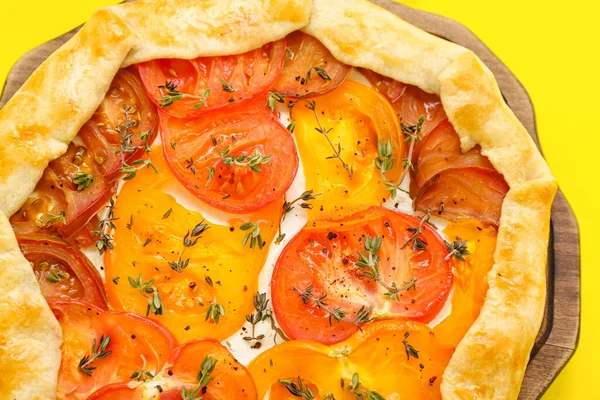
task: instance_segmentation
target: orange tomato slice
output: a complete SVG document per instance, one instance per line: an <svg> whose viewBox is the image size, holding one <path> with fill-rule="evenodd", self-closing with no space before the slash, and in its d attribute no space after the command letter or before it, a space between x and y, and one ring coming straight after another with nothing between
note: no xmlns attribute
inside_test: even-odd
<svg viewBox="0 0 600 400"><path fill-rule="evenodd" d="M465 219L449 224L444 230L445 235L452 241L458 237L467 242L467 248L471 255L466 256L464 262L454 258L454 264L453 271L454 275L453 292L451 301L452 309L450 315L433 329L439 342L449 346L456 346L478 316L484 301L488 289L487 276L494 262L493 258L496 245L497 231L495 227L472 219Z"/></svg>
<svg viewBox="0 0 600 400"><path fill-rule="evenodd" d="M177 192L184 196L186 192L170 171L159 147L152 150L152 160L158 170L158 175L151 169L140 170L135 177L124 185L115 203L116 228L113 233L114 249L105 253L105 282L109 304L115 309L135 312L145 315L154 292L144 293L130 284L129 277L136 282L141 274L143 283L153 280L152 286L156 289L164 307L163 314L149 313L149 318L159 321L170 329L181 342L200 337L209 337L223 340L238 330L245 323L245 316L253 311L252 299L257 290L257 277L265 261L270 243L275 235L282 205L281 201L277 201L267 207L252 214L231 219L227 226L207 222L199 212L190 210L179 204L175 198L166 192ZM257 246L252 249L241 244L250 230L240 230L240 225L249 221L259 224L262 238L265 244L262 249ZM196 245L184 248L183 237L202 221L210 228L197 237ZM212 318L207 318L207 312L216 304L223 307L224 315L220 315L218 323ZM178 273L169 263L185 262L189 259L189 264ZM188 197L186 201L197 201ZM112 280L118 278L118 285Z"/></svg>
<svg viewBox="0 0 600 400"><path fill-rule="evenodd" d="M358 374L364 389L377 392L387 399L398 398L440 399L439 386L443 372L452 354L452 350L438 344L434 333L425 324L407 321L389 320L369 325L344 342L331 346L309 341L295 341L282 343L266 351L253 360L248 367L256 385L259 398L263 398L271 389L271 399L281 399L272 395L282 393L280 379L297 380L298 377L321 395L332 393L336 399L356 399L355 395L348 390L348 385L354 374ZM417 352L418 358L414 357L408 346Z"/></svg>
<svg viewBox="0 0 600 400"><path fill-rule="evenodd" d="M307 108L311 104L304 100L297 102L292 109L292 118L295 122L294 134L306 176L306 188L322 194L313 201L313 209L309 211L309 219L337 219L365 209L373 205L382 203L389 195L374 161L378 154L378 140L391 141L396 166L385 175L389 181L398 179L402 171L402 159L404 152L404 145L397 116L387 100L373 89L353 81L346 81L337 88L312 100L316 105L315 112ZM339 159L330 157L338 150L346 168ZM328 131L327 135L317 132L321 128Z"/></svg>

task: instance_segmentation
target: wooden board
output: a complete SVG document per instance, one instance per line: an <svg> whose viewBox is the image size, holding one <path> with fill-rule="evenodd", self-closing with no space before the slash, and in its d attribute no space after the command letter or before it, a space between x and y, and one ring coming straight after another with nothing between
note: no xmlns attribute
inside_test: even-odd
<svg viewBox="0 0 600 400"><path fill-rule="evenodd" d="M533 349L530 362L526 372L519 399L525 400L536 399L540 397L573 354L577 345L579 333L580 305L580 270L579 231L574 215L563 194L559 190L552 209L550 241L548 251L548 293L544 321ZM440 16L417 10L395 3L391 0L370 0L413 24L433 34L459 44L474 51L494 73L507 103L538 144L534 112L530 99L525 90L516 78L500 60L469 30L457 22ZM76 29L34 49L23 56L10 71L0 102L1 108L31 74L50 54L71 37L78 30Z"/></svg>

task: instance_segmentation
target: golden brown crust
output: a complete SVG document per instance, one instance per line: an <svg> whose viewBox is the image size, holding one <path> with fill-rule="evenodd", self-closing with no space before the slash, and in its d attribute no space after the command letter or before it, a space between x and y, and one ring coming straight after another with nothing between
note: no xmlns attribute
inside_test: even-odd
<svg viewBox="0 0 600 400"><path fill-rule="evenodd" d="M313 0L313 7L310 22L302 30L320 40L332 53L337 59L353 66L366 68L405 83L417 86L430 93L439 93L439 81L438 76L448 64L460 54L468 51L463 47L428 34L385 10L365 0Z"/></svg>
<svg viewBox="0 0 600 400"><path fill-rule="evenodd" d="M504 102L493 75L472 52L421 31L366 0L312 0L290 0L155 0L112 7L99 11L73 39L48 59L0 113L0 140L5 145L0 151L0 209L9 215L16 211L33 189L47 163L60 155L97 106L119 67L155 58L176 57L185 58L240 53L285 36L289 32L300 28L321 40L338 59L351 65L363 67L440 95L447 114L459 135L464 151L478 144L511 187L503 206L494 265L489 276L490 288L480 315L459 345L442 379L442 396L446 399L516 398L533 343L542 319L545 295L545 267L550 211L556 185L548 167L527 132ZM45 378L56 372L60 354L52 367L41 371ZM0 368L7 366L0 348ZM30 379L26 372L16 380ZM6 260L0 260L0 267L6 269ZM41 294L32 296L39 302Z"/></svg>
<svg viewBox="0 0 600 400"><path fill-rule="evenodd" d="M489 289L479 317L460 343L444 374L441 388L444 399L506 399L517 398L533 344L542 321L546 294L546 263L551 205L556 191L556 184L547 165L528 133L505 103L493 75L473 53L467 52L456 58L440 76L442 103L450 121L458 133L465 151L477 144L481 145L482 153L488 157L496 169L503 174L510 188L503 204L496 250L494 258L495 263L488 277Z"/></svg>
<svg viewBox="0 0 600 400"><path fill-rule="evenodd" d="M4 214L0 211L0 311L0 373L0 399L16 399L21 400L32 399L38 396L54 398L56 390L56 378L60 362L60 346L62 342L61 330L59 325L41 294L40 287L29 263L22 254L19 248L11 226Z"/></svg>

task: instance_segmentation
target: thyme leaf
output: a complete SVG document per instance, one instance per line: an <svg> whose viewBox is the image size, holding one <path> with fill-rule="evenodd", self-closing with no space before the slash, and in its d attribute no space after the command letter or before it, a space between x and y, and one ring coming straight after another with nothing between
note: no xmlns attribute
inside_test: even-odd
<svg viewBox="0 0 600 400"><path fill-rule="evenodd" d="M59 271L52 271L45 275L45 279L49 282L56 283L64 279L68 278L68 276L65 272Z"/></svg>
<svg viewBox="0 0 600 400"><path fill-rule="evenodd" d="M141 357L143 361L143 365L141 370L137 371L135 371L130 375L130 379L132 379L138 381L145 382L150 379L154 378L154 374L146 370L147 361L143 354L142 353Z"/></svg>
<svg viewBox="0 0 600 400"><path fill-rule="evenodd" d="M267 99L266 103L267 107L272 111L270 112L274 112L276 105L277 102L282 103L284 103L284 100L280 93L274 92L270 92Z"/></svg>
<svg viewBox="0 0 600 400"><path fill-rule="evenodd" d="M60 214L54 214L48 211L45 215L49 217L48 219L44 221L45 220L41 216L35 219L35 223L38 227L43 228L47 228L53 225L55 221L59 221L66 226L67 222L64 211L59 213Z"/></svg>
<svg viewBox="0 0 600 400"><path fill-rule="evenodd" d="M229 93L237 92L237 89L236 89L229 83L222 78L220 80L222 86L222 90L226 92L231 92Z"/></svg>
<svg viewBox="0 0 600 400"><path fill-rule="evenodd" d="M324 68L317 66L311 66L303 79L300 79L300 83L303 85L308 83L308 82L311 77L311 71L315 71L320 78L324 81L331 81L331 77L329 76Z"/></svg>
<svg viewBox="0 0 600 400"><path fill-rule="evenodd" d="M225 310L223 306L219 304L215 301L208 306L206 314L205 321L209 320L213 321L218 324L221 316L225 316Z"/></svg>
<svg viewBox="0 0 600 400"><path fill-rule="evenodd" d="M410 335L410 333L409 332L405 332L403 341L401 342L403 343L405 347L405 351L407 356L407 360L410 360L410 356L411 357L418 359L419 357L419 351L415 349L412 345L409 344L407 340Z"/></svg>
<svg viewBox="0 0 600 400"><path fill-rule="evenodd" d="M415 170L412 161L415 143L421 140L420 135L424 121L424 116L421 115L416 125L406 125L401 121L402 132L405 137L404 143L410 143L407 157L403 159L402 164L404 169L398 181L394 182L388 180L385 174L392 169L395 163L395 159L393 156L393 148L389 139L385 142L378 140L378 156L375 160L375 166L380 172L383 182L387 189L391 194L391 198L395 198L398 190L407 192L400 187L406 176L410 170Z"/></svg>
<svg viewBox="0 0 600 400"><path fill-rule="evenodd" d="M424 224L432 224L428 221L430 221L431 215L431 210L427 209L423 210L425 213L420 219L419 225L416 227L410 227L406 230L411 233L409 239L400 247L403 249L410 245L413 251L427 251L427 242L420 236L423 232L423 228Z"/></svg>
<svg viewBox="0 0 600 400"><path fill-rule="evenodd" d="M293 395L294 397L298 397L304 400L314 400L315 396L313 392L309 387L304 385L300 376L297 377L297 382L287 379L279 379L278 382L284 384L289 393Z"/></svg>
<svg viewBox="0 0 600 400"><path fill-rule="evenodd" d="M212 356L205 356L200 366L200 370L197 377L197 383L195 387L189 388L183 387L181 394L182 400L202 400L203 396L199 394L206 392L201 390L206 387L214 378L211 374L213 373L219 360L213 360Z"/></svg>
<svg viewBox="0 0 600 400"><path fill-rule="evenodd" d="M190 259L188 258L184 260L183 258L183 254L186 248L193 247L198 241L203 233L210 228L203 220L195 226L191 231L187 231L182 240L183 242L183 246L176 261L169 261L168 263L171 268L175 271L181 273L189 265Z"/></svg>
<svg viewBox="0 0 600 400"><path fill-rule="evenodd" d="M274 337L274 343L277 344L277 334L285 341L291 340L285 335L281 329L276 326L272 311L272 310L268 308L269 302L266 293L257 292L254 297L253 303L255 310L252 314L246 316L246 321L252 325L251 332L251 336L243 337L243 340L260 342L265 336L264 334L256 335L255 329L257 324L264 321L270 321L272 330L276 333Z"/></svg>
<svg viewBox="0 0 600 400"><path fill-rule="evenodd" d="M360 381L359 375L355 372L352 377L351 382L348 384L347 389L348 390L355 395L355 400L386 400L382 395L375 391L366 390L361 386L363 385Z"/></svg>

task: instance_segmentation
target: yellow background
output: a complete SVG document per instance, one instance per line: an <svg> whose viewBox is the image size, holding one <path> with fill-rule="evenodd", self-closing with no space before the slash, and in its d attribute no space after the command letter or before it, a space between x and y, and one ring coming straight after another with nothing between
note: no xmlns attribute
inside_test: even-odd
<svg viewBox="0 0 600 400"><path fill-rule="evenodd" d="M595 287L600 280L600 258L598 250L593 250L594 228L600 226L599 179L595 163L599 158L600 114L598 96L600 88L598 56L600 0L572 0L567 2L528 0L402 0L404 4L450 17L463 23L479 36L508 66L522 82L528 91L535 107L542 149L561 187L574 209L580 224L582 252L583 300L582 332L577 353L543 398L544 400L565 399L600 399L600 391L594 387L598 383L597 368L600 363L599 339L600 335L600 289ZM12 64L26 51L67 31L86 20L95 8L119 2L114 0L0 0L0 59L0 82L4 80Z"/></svg>

